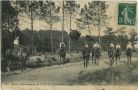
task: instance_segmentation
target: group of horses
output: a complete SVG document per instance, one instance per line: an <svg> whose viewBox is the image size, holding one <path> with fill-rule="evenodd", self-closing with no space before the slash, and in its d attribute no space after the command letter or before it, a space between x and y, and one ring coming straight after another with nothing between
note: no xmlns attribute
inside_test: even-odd
<svg viewBox="0 0 138 90"><path fill-rule="evenodd" d="M11 70L11 69L14 65L15 64L19 64L17 65L20 69L21 67L22 72L26 71L26 66L27 68L26 64L27 60L29 60L30 55L31 57L31 53L30 49L21 45L15 45L14 48L10 49L7 49L5 54L4 57L4 61L6 61L7 66L6 64L6 69L9 73ZM59 63L63 63L64 64L65 63L65 59L66 53L65 44L63 43L61 43L60 46L58 54L59 54L60 58Z"/></svg>
<svg viewBox="0 0 138 90"><path fill-rule="evenodd" d="M17 62L17 61L21 64L19 65L23 73L23 71L26 71L26 62L30 56L30 52L28 48L22 46L14 45L16 46L12 49L8 49L5 54L5 58L7 62L7 69L10 73L10 67L14 64L11 64L15 62L13 61ZM119 43L115 48L113 44L110 44L108 48L108 54L110 62L110 65L113 65L114 61L116 61L116 65L119 58L120 60L121 50ZM97 43L93 45L92 54L92 62L94 62L94 64L99 65L100 57L101 56L100 45ZM87 67L88 65L91 51L88 45L86 43L82 51L82 54L84 62L84 67ZM60 57L59 63L63 63L64 64L66 60L65 58L66 56L66 52L65 45L64 43L60 43L60 46L58 54ZM128 62L131 62L132 50L132 49L129 45L129 47L127 46L126 54L128 59Z"/></svg>
<svg viewBox="0 0 138 90"><path fill-rule="evenodd" d="M107 51L110 63L110 65L111 67L114 63L115 61L117 65L118 60L120 60L121 51L121 47L118 43L115 47L114 44L109 44L108 49ZM99 62L101 54L100 45L97 43L96 42L93 46L92 53L92 62L97 65L99 65ZM90 49L87 44L85 44L82 52L84 63L84 67L87 67L89 62L90 53ZM128 44L126 50L127 62L130 63L131 62L132 50L132 45L130 44Z"/></svg>

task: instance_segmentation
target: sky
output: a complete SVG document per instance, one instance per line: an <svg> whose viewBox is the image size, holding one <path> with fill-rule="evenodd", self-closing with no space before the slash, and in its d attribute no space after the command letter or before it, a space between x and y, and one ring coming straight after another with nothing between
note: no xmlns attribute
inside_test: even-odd
<svg viewBox="0 0 138 90"><path fill-rule="evenodd" d="M116 30L122 27L126 27L125 31L126 30L128 32L133 29L135 29L138 33L138 22L137 25L133 26L119 25L118 26L117 22L118 3L126 2L124 3L134 3L136 2L132 0L130 1L122 1L118 0L114 1L109 0L105 2L108 4L109 4L109 6L106 12L106 14L110 17L112 18L110 19L109 20L109 27L112 27L114 31L115 30ZM19 19L19 26L21 30L23 30L27 28L29 29L31 28L30 21L31 23L30 19L31 18L29 18L24 14L23 14L18 17ZM48 30L50 28L48 24L44 21L43 20L35 19L34 22L34 30L38 30L36 31L43 30ZM88 31L87 29L81 30L80 30L77 28L75 23L74 23L76 18L78 18L78 15L77 15L73 17L72 22L72 28L73 30L77 30L82 34L80 35L86 36L84 35L89 35ZM93 36L98 36L98 28L96 26L90 25L90 29ZM70 30L69 27L69 19L66 15L65 13L65 22L64 26L65 24L64 28L66 32L67 30L68 34ZM80 7L83 8L85 4L89 4L87 3L92 1L90 0L76 0L77 3L80 4ZM53 26L54 31L55 29L58 30L62 30L62 22L57 22L59 23L55 23ZM101 31L101 33L99 34L104 35L104 31L107 29L104 27L100 27ZM60 0L59 1L55 1L56 5L61 6L62 6L62 1ZM138 16L138 12L137 11L137 16ZM137 8L138 10L138 6L137 4ZM138 21L138 17L137 18Z"/></svg>

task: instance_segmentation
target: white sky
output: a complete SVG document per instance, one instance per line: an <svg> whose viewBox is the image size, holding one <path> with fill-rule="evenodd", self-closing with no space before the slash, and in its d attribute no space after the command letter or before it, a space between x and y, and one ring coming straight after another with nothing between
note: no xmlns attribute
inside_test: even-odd
<svg viewBox="0 0 138 90"><path fill-rule="evenodd" d="M127 27L126 31L131 31L129 30L134 29L138 31L137 28L138 28L138 24L135 26L118 26L117 23L117 19L118 3L123 1L109 1L111 0L107 1L107 4L109 4L109 8L108 6L107 12L106 12L109 17L113 17L109 20L109 26L113 28L113 30L117 30L119 28L123 27ZM31 22L29 18L25 15L21 15L20 17L19 15L19 26L21 30L23 30L27 28L31 29L29 28L31 28L30 22ZM46 21L41 21L36 19L35 21L34 19L34 30L38 30L42 29L43 30L47 30L49 29L49 25L46 23L44 22ZM65 24L64 28L68 33L69 31L69 19L66 15L65 13L66 18L65 16ZM91 24L90 29L92 33L92 35L96 35L96 36L98 35L98 31L96 26L92 26ZM62 28L62 22L63 21L59 22L53 25L53 29L56 30L54 29L61 30ZM81 8L83 8L85 4L87 4L89 0L76 0L77 2L78 3L79 3ZM84 35L88 34L88 30L79 30L82 35ZM74 30L78 29L76 28L76 24L74 23L75 19L72 19L72 29L76 29ZM56 1L56 4L60 6L62 5L62 2L60 1ZM104 35L103 31L106 29L103 27L101 27L101 35ZM134 3L132 0L130 3ZM74 15L74 18L77 18L77 16L75 17ZM138 21L138 16L137 19Z"/></svg>

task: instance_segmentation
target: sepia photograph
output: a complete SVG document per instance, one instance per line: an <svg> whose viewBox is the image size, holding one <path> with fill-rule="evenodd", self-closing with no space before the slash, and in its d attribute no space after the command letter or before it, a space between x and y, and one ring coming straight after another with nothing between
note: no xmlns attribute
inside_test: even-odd
<svg viewBox="0 0 138 90"><path fill-rule="evenodd" d="M33 89L19 89L14 87L18 87L28 85L31 87L40 86L50 86L48 85L57 86L96 86L125 86L123 87L133 86L133 89L128 88L123 90L138 90L138 24L138 6L136 0L4 0L0 1L1 15L1 80L2 90L35 90ZM105 89L96 89L92 88L86 90L120 90L115 88ZM41 89L44 90L52 90L57 88L49 89ZM84 90L84 88L80 88L79 90ZM59 90L64 90L62 89L56 89Z"/></svg>

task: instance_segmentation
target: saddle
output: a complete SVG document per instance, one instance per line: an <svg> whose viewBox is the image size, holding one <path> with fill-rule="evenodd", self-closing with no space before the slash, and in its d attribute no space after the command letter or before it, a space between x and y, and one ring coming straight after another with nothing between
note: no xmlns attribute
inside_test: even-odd
<svg viewBox="0 0 138 90"><path fill-rule="evenodd" d="M59 50L59 54L62 55L66 55L66 51L65 48L60 48Z"/></svg>
<svg viewBox="0 0 138 90"><path fill-rule="evenodd" d="M131 56L132 54L132 49L130 48L128 48L126 53L127 53L128 56Z"/></svg>
<svg viewBox="0 0 138 90"><path fill-rule="evenodd" d="M87 48L84 48L83 53L82 52L83 56L89 56L90 52L91 51Z"/></svg>
<svg viewBox="0 0 138 90"><path fill-rule="evenodd" d="M100 48L96 48L95 50L95 54L96 56L100 56Z"/></svg>
<svg viewBox="0 0 138 90"><path fill-rule="evenodd" d="M12 55L18 57L21 55L22 51L23 48L19 46L14 46L14 47L12 51Z"/></svg>
<svg viewBox="0 0 138 90"><path fill-rule="evenodd" d="M109 49L108 52L109 57L113 57L115 53L114 49L112 48L113 49Z"/></svg>

